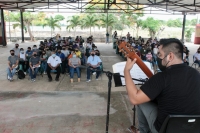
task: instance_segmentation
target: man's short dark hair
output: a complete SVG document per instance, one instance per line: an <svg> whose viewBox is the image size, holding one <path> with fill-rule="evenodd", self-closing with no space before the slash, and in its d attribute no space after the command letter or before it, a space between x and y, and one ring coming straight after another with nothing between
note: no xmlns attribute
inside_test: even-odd
<svg viewBox="0 0 200 133"><path fill-rule="evenodd" d="M160 45L162 45L162 48L166 55L170 53L171 52L175 54L177 58L178 57L180 59L184 58L183 57L183 45L179 39L174 38L171 38L167 39L161 39L160 41Z"/></svg>
<svg viewBox="0 0 200 133"><path fill-rule="evenodd" d="M10 52L16 52L14 50L10 50Z"/></svg>

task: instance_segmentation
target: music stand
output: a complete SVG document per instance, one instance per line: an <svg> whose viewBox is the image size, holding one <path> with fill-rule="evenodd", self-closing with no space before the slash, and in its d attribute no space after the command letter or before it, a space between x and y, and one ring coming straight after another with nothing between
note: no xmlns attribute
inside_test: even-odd
<svg viewBox="0 0 200 133"><path fill-rule="evenodd" d="M121 77L125 77L123 76L118 73L112 73L109 71L103 71L101 72L106 73L106 75L108 78L108 93L107 106L107 110L106 125L106 133L108 133L109 125L109 120L110 104L110 97L111 93L112 81L112 77L114 77L115 85L115 87L122 86L123 86L121 82ZM147 81L147 79L136 79L132 78L132 80L134 80L138 81L143 82L143 83ZM135 104L133 109L134 111L133 118L134 116L133 121L133 125L135 128ZM136 85L140 85L142 84L138 84Z"/></svg>

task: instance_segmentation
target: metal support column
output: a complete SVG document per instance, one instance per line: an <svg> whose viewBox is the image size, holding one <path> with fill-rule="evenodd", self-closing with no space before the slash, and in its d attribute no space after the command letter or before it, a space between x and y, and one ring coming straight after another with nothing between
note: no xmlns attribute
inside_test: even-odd
<svg viewBox="0 0 200 133"><path fill-rule="evenodd" d="M4 17L4 12L2 8L1 11L1 22L2 36L2 45L5 46L7 45L6 40L5 26Z"/></svg>
<svg viewBox="0 0 200 133"><path fill-rule="evenodd" d="M184 37L185 33L183 32L185 32L185 28L186 18L186 14L184 13L183 19L182 32L182 40L184 43Z"/></svg>
<svg viewBox="0 0 200 133"><path fill-rule="evenodd" d="M24 11L20 10L20 14L21 22L21 32L22 40L22 44L24 41L24 29L23 16L23 12Z"/></svg>

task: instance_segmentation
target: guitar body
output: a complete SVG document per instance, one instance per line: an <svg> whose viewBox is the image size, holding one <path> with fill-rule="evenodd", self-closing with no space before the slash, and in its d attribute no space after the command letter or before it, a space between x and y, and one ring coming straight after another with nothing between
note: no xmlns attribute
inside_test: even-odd
<svg viewBox="0 0 200 133"><path fill-rule="evenodd" d="M136 63L147 76L149 78L153 76L153 74L141 59L135 52L134 48L128 43L124 41L120 41L118 44L118 49L119 47L120 51L124 53L126 57L128 57L133 60L136 58L137 59Z"/></svg>

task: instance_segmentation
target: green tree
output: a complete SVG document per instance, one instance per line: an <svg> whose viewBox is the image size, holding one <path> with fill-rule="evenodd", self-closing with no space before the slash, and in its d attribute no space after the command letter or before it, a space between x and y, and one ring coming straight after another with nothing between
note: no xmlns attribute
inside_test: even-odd
<svg viewBox="0 0 200 133"><path fill-rule="evenodd" d="M67 28L70 32L70 29L74 29L74 37L76 33L76 28L81 25L80 16L72 16L72 18L71 16L69 20L67 20L67 23L69 23L69 25L67 25L66 30Z"/></svg>
<svg viewBox="0 0 200 133"><path fill-rule="evenodd" d="M154 18L150 17L149 17L145 20L144 20L142 25L143 29L147 29L148 30L151 37L154 38L155 38L156 32L158 32L159 28L160 30L161 24L159 20L155 20Z"/></svg>
<svg viewBox="0 0 200 133"><path fill-rule="evenodd" d="M62 20L54 18L51 16L49 18L45 18L45 22L46 21L44 25L43 26L43 27L48 26L51 28L51 38L52 36L52 31L56 30L54 29L57 28L61 29L60 24L59 26L59 22Z"/></svg>
<svg viewBox="0 0 200 133"><path fill-rule="evenodd" d="M190 42L191 40L192 32L194 32L194 29L192 28L188 28L185 30L185 34L186 40Z"/></svg>
<svg viewBox="0 0 200 133"><path fill-rule="evenodd" d="M100 18L101 22L101 24L100 22L101 27L106 28L106 32L108 32L111 36L112 32L112 28L113 29L117 19L113 14L102 14Z"/></svg>
<svg viewBox="0 0 200 133"><path fill-rule="evenodd" d="M46 14L43 12L39 12L37 15L37 19L34 19L32 23L32 25L41 26L43 26L45 22Z"/></svg>
<svg viewBox="0 0 200 133"><path fill-rule="evenodd" d="M200 22L197 22L197 19L193 19L191 20L190 21L190 25L193 26L194 26L198 23Z"/></svg>
<svg viewBox="0 0 200 133"><path fill-rule="evenodd" d="M89 28L90 30L90 36L91 34L91 28L96 26L99 27L99 22L98 24L99 20L96 16L97 15L86 15L86 17L84 17L82 21L81 28Z"/></svg>
<svg viewBox="0 0 200 133"><path fill-rule="evenodd" d="M143 17L143 14L139 14L133 15L134 14L129 14L128 21L130 21L131 26L134 27L135 25L136 31L136 37L138 37L138 34L139 28L142 28L143 23L142 19L139 18Z"/></svg>
<svg viewBox="0 0 200 133"><path fill-rule="evenodd" d="M125 29L126 26L129 26L129 24L127 20L128 16L128 14L124 13L122 14L121 14L119 18L121 19L119 20L121 23L123 28L121 33L122 36L123 30L124 29Z"/></svg>
<svg viewBox="0 0 200 133"><path fill-rule="evenodd" d="M167 26L170 27L182 27L182 22L180 18L178 18L174 20L171 19L167 21Z"/></svg>
<svg viewBox="0 0 200 133"><path fill-rule="evenodd" d="M54 18L60 21L63 21L65 19L64 16L60 15L56 15Z"/></svg>
<svg viewBox="0 0 200 133"><path fill-rule="evenodd" d="M32 24L33 20L37 18L37 14L32 14L29 12L23 12L23 20L24 28L25 32L28 32L31 40L32 41L34 40L34 36L33 35L30 27ZM13 28L15 29L17 27L21 27L21 24L20 13L10 13L9 18L10 16L10 21L13 22L17 22L13 24ZM9 19L8 16L7 19Z"/></svg>

